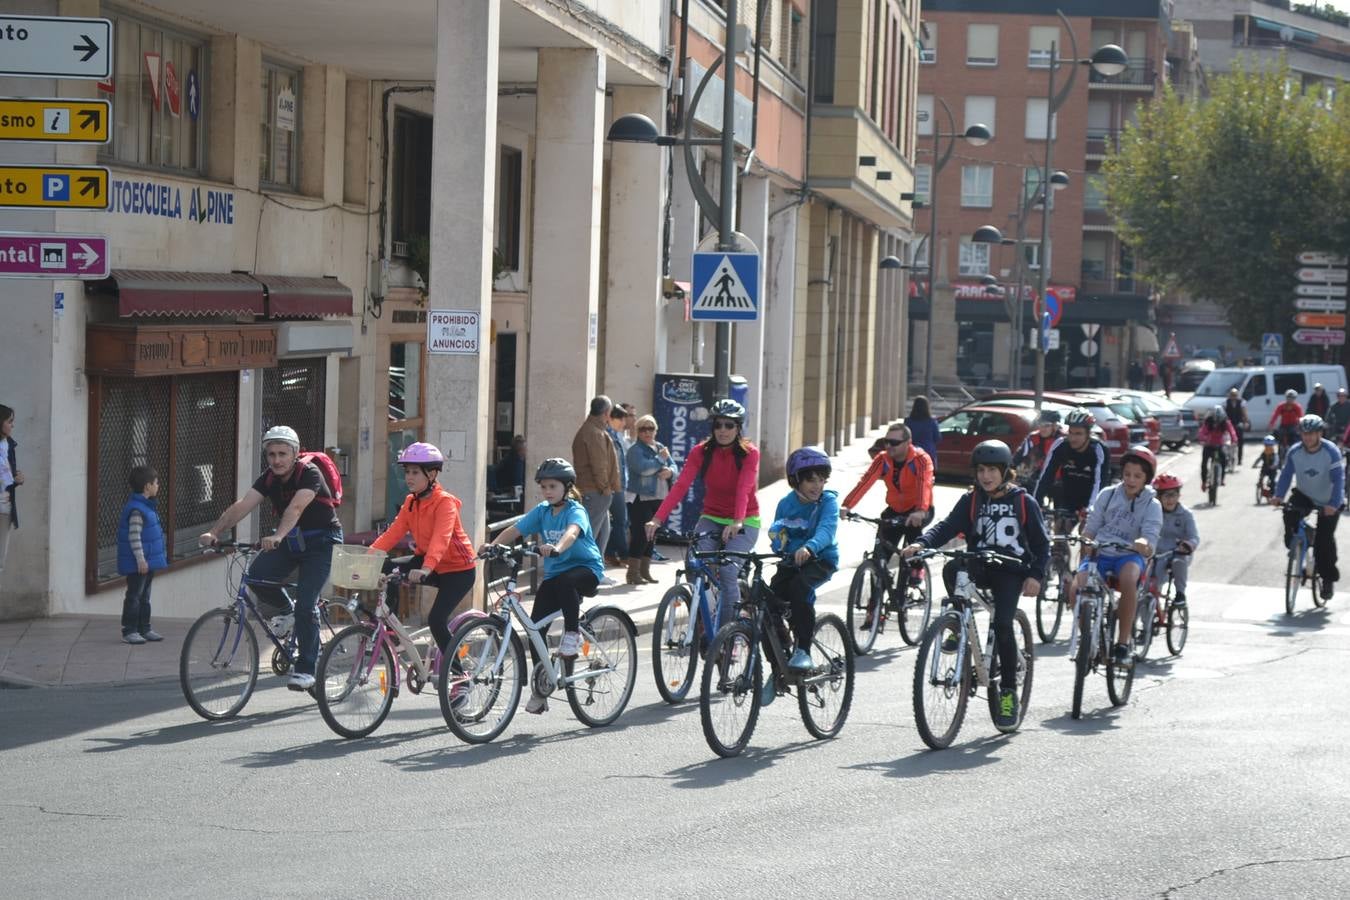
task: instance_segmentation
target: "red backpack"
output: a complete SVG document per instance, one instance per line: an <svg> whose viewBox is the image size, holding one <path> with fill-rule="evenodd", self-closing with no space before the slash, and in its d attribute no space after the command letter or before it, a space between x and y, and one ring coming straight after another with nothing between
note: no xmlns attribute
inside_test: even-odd
<svg viewBox="0 0 1350 900"><path fill-rule="evenodd" d="M299 480L305 466L312 464L318 469L331 495L330 497L316 496L315 501L330 507L337 507L342 503L343 489L341 476L334 461L325 452L303 452L298 456L296 465L287 486L288 490L283 490L284 503L278 511L280 515L298 488L294 486ZM270 492L275 477L269 468L265 485Z"/></svg>

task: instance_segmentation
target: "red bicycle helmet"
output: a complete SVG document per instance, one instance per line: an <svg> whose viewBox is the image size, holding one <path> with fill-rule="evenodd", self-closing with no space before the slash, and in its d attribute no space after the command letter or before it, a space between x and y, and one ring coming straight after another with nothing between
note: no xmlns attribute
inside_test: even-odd
<svg viewBox="0 0 1350 900"><path fill-rule="evenodd" d="M1153 483L1154 489L1158 492L1173 490L1180 491L1183 486L1183 481L1178 477L1169 473L1165 473L1157 476Z"/></svg>
<svg viewBox="0 0 1350 900"><path fill-rule="evenodd" d="M1139 463L1144 467L1146 476L1146 484L1152 481L1157 467L1156 457L1146 445L1133 445L1122 455L1120 463L1122 470L1126 463L1133 461Z"/></svg>

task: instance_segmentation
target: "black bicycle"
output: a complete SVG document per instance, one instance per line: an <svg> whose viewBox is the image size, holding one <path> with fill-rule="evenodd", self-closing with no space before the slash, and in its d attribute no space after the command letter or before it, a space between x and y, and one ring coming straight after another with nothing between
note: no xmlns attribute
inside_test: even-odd
<svg viewBox="0 0 1350 900"><path fill-rule="evenodd" d="M847 625L855 653L862 657L870 653L891 612L896 614L902 639L909 646L917 645L931 617L932 589L931 572L926 562L905 564L901 558L898 547L882 538L878 529L873 549L865 555L857 569L849 590L847 609ZM878 527L892 523L850 512L843 517L848 520L866 522Z"/></svg>
<svg viewBox="0 0 1350 900"><path fill-rule="evenodd" d="M1036 622L1038 634L1042 642L1050 643L1055 640L1063 618L1074 573L1071 544L1075 543L1073 532L1079 522L1078 514L1070 510L1056 510L1053 514L1053 532L1051 538L1050 564L1048 574L1042 581L1036 600Z"/></svg>
<svg viewBox="0 0 1350 900"><path fill-rule="evenodd" d="M763 561L773 559L781 566L792 566L791 561L776 553L765 554L723 550L695 551L694 556L721 564L748 560L752 566L751 589L740 598L741 617L721 626L709 648L702 678L700 713L705 738L713 751L723 757L737 756L745 749L753 732L765 692L771 689L775 696L795 691L804 726L815 738L826 739L836 736L844 725L851 704L854 682L853 645L839 616L827 614L817 616L810 654L812 667L798 672L786 666L793 644L786 619L790 605L776 596L763 579Z"/></svg>

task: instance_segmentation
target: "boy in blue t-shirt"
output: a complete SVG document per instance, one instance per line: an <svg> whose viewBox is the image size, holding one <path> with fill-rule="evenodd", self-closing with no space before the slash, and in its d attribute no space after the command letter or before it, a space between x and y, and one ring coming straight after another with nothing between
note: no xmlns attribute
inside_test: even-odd
<svg viewBox="0 0 1350 900"><path fill-rule="evenodd" d="M567 459L549 458L540 465L534 477L545 500L524 515L516 525L508 527L480 551L491 545L512 543L523 535L538 535L545 577L538 587L531 612L533 621L538 622L558 611L563 613L564 631L558 652L562 657L575 657L580 647L579 620L581 598L594 596L604 572L602 557L592 532L588 516L575 487L576 472ZM533 688L525 711L538 714L548 710L547 696L534 693ZM533 663L540 662L534 644L529 643Z"/></svg>
<svg viewBox="0 0 1350 900"><path fill-rule="evenodd" d="M155 501L159 486L156 470L148 466L136 466L129 473L129 485L132 492L120 514L117 535L118 574L125 576L127 585L121 621L123 641L135 645L164 640L150 626L151 611L150 594L154 572L167 567L166 544Z"/></svg>
<svg viewBox="0 0 1350 900"><path fill-rule="evenodd" d="M823 451L813 447L804 447L793 452L786 463L787 479L793 491L779 502L768 534L774 551L791 555L793 565L781 564L770 582L771 591L790 604L790 619L796 647L788 663L789 669L807 672L811 667L810 651L815 627L815 590L833 575L838 566L838 550L836 538L839 509L837 493L823 489L832 469L830 461Z"/></svg>

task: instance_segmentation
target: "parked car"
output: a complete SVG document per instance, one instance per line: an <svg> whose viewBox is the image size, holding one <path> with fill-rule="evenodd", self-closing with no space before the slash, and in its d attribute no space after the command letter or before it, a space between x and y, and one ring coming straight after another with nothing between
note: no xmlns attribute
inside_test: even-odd
<svg viewBox="0 0 1350 900"><path fill-rule="evenodd" d="M1034 426L1036 415L1034 408L1005 405L975 403L966 405L940 420L939 427L941 438L938 445L937 458L934 462L936 475L951 478L967 479L971 476L970 457L975 446L985 440L999 439L1015 451Z"/></svg>
<svg viewBox="0 0 1350 900"><path fill-rule="evenodd" d="M1174 450L1195 439L1198 431L1198 423L1193 412L1187 408L1156 394L1145 391L1121 390L1120 395L1134 397L1158 420L1160 427L1160 438L1162 445Z"/></svg>
<svg viewBox="0 0 1350 900"><path fill-rule="evenodd" d="M1217 363L1211 359L1198 358L1185 360L1181 365L1174 379L1173 390L1180 391L1193 391L1212 372L1217 368Z"/></svg>
<svg viewBox="0 0 1350 900"><path fill-rule="evenodd" d="M1118 470L1119 459L1126 449L1135 444L1146 444L1156 451L1159 446L1157 435L1150 436L1148 426L1136 420L1132 408L1127 404L1116 404L1119 409L1113 407L1102 397L1070 392L1046 392L1043 396L1045 402L1056 404L1062 410L1074 407L1083 407L1092 413L1103 433L1102 439L1111 454L1113 469ZM997 404L1005 400L1029 401L1034 399L1034 393L1027 390L1010 390L997 392L977 402L983 405Z"/></svg>
<svg viewBox="0 0 1350 900"><path fill-rule="evenodd" d="M1072 392L1091 398L1100 397L1122 418L1143 424L1147 430L1147 438L1144 443L1156 454L1161 448L1161 423L1148 406L1139 398L1122 389L1110 388L1076 389Z"/></svg>

